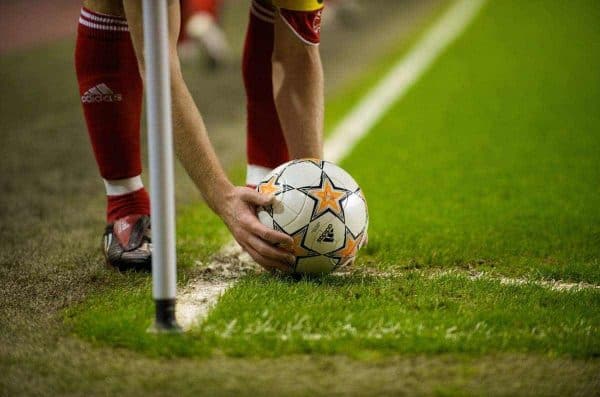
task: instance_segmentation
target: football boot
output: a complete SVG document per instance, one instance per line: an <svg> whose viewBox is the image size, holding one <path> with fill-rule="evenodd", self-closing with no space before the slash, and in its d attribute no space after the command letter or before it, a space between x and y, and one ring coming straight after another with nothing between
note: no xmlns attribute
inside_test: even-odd
<svg viewBox="0 0 600 397"><path fill-rule="evenodd" d="M150 217L146 215L130 215L119 219L112 223L107 225L103 237L103 251L108 265L122 271L132 270L141 271L151 271L152 248L151 235L151 226Z"/></svg>

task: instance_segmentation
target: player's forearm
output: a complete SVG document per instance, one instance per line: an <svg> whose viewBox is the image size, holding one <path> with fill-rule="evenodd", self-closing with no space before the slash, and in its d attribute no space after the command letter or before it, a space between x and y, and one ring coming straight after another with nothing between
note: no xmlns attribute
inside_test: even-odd
<svg viewBox="0 0 600 397"><path fill-rule="evenodd" d="M234 188L227 178L219 162L209 141L203 121L183 79L176 50L176 44L179 31L179 2L175 0L169 0L169 37L172 96L173 128L175 149L180 160L190 176L211 208L221 216L223 212L222 204L224 197L231 193ZM129 22L131 38L140 66L140 72L144 81L145 63L143 52L142 10L140 0L124 0L123 3L126 15Z"/></svg>
<svg viewBox="0 0 600 397"><path fill-rule="evenodd" d="M322 142L323 130L324 97L323 90L323 71L318 47L304 44L294 36L290 29L279 20L275 23L275 47L273 55L273 81L275 101L278 112L290 154L293 158L312 157L321 158L323 154Z"/></svg>
<svg viewBox="0 0 600 397"><path fill-rule="evenodd" d="M172 78L172 93L174 129L174 139L175 149L179 159L208 204L216 212L221 215L223 199L234 188L225 174L214 151L207 135L204 123L180 74L174 71Z"/></svg>

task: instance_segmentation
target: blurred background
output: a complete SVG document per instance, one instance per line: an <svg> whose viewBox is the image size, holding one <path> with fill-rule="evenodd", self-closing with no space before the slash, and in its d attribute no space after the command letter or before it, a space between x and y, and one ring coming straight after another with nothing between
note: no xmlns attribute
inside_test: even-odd
<svg viewBox="0 0 600 397"><path fill-rule="evenodd" d="M0 86L7 95L0 98L0 118L3 131L9 131L0 138L7 155L1 165L4 216L19 217L35 208L45 213L48 206L55 208L51 201L25 204L19 194L36 184L46 187L45 195L58 192L52 191L60 178L63 191L68 184L70 195L102 198L102 186L98 177L84 124L79 101L73 62L75 35L81 2L76 0L58 0L50 2L38 0L5 0L0 3ZM185 0L182 4L182 30L179 48L186 80L194 98L206 121L211 138L226 168L244 162L245 101L241 72L241 54L248 17L248 3L237 0ZM368 66L386 54L428 18L445 2L438 0L379 0L364 2L357 0L335 0L328 4L325 13L321 48L326 78L327 95L346 82L361 75ZM178 200L197 199L198 195L185 176L178 170ZM17 173L26 175L31 181L9 179L4 176ZM22 162L25 157L30 158L26 165ZM100 220L100 213L92 218Z"/></svg>
<svg viewBox="0 0 600 397"><path fill-rule="evenodd" d="M73 395L163 393L177 386L184 394L234 384L229 390L270 390L277 381L292 388L314 387L326 396L359 385L364 395L373 394L373 384L392 395L413 395L420 387L434 395L598 395L600 247L600 73L600 9L598 0L488 1L462 37L448 47L404 98L395 104L342 164L359 180L370 203L369 246L361 253L357 268L399 275L397 279L375 278L365 284L361 275L348 284L340 281L323 288L313 285L308 300L302 283L284 285L295 294L297 315L312 315L310 302L327 307L328 321L307 324L327 336L315 353L345 353L332 342L344 337L348 321L363 318L358 326L373 324L399 331L386 340L349 339L353 358L306 356L306 340L297 338L298 355L271 360L272 346L254 352L261 360L218 357L208 360L156 359L124 349L123 339L143 344L146 326L134 335L124 322L115 333L115 296L127 309L131 298L150 302L142 276L107 271L98 245L105 222L105 194L84 123L74 68L75 35L81 4L78 0L0 0L0 297L0 394ZM446 0L326 0L321 49L326 85L326 132L334 126L424 34L454 2ZM245 163L245 100L241 70L241 58L250 0L185 1L179 48L184 75L224 167L239 184ZM185 263L182 280L193 277L194 266L219 249L229 236L220 221L199 203L201 197L179 164L175 170L179 231L178 259ZM65 313L100 290L105 316L88 315L102 324L86 339L74 335ZM287 300L259 284L263 297L288 315ZM216 327L213 341L243 349L259 345L219 337ZM242 310L250 322L262 316L260 306ZM574 290L554 290L554 280L570 283ZM151 316L132 311L131 318L141 324ZM224 325L239 314L234 310L222 316ZM370 302L366 310L353 311L353 305ZM422 323L438 334L421 334ZM381 322L382 306L392 327ZM340 310L339 301L348 303L347 311ZM363 286L376 292L361 295ZM390 389L405 382L406 390ZM481 273L500 277L486 280ZM507 286L505 277L518 282Z"/></svg>

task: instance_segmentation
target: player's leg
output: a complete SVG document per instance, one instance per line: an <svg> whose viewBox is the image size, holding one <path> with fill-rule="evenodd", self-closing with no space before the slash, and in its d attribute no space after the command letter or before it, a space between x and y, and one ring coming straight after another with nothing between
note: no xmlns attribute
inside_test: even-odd
<svg viewBox="0 0 600 397"><path fill-rule="evenodd" d="M141 181L140 126L142 95L142 84L123 9L120 0L85 0L79 20L75 57L75 65L85 120L97 163L106 188L107 198L107 228L104 238L104 249L108 262L120 268L149 268L151 257L149 233L149 197Z"/></svg>
<svg viewBox="0 0 600 397"><path fill-rule="evenodd" d="M320 21L322 6L316 1L274 2L277 6L302 4L300 9L275 8L270 2L253 0L244 54L243 70L248 104L247 139L248 161L247 183L255 186L271 169L290 158L322 157L323 87L323 77L318 46L320 39Z"/></svg>
<svg viewBox="0 0 600 397"><path fill-rule="evenodd" d="M243 58L243 74L247 99L247 159L248 165L246 181L248 185L255 186L274 168L289 159L288 152L273 95L272 72L272 65L271 58L273 53L274 39L274 22L276 10L269 4L253 0L251 5L250 18L246 35Z"/></svg>
<svg viewBox="0 0 600 397"><path fill-rule="evenodd" d="M278 9L274 27L273 76L274 94L275 102L290 154L293 158L308 157L322 158L323 152L322 146L324 102L323 73L319 50L321 17L323 8L322 1L316 0L272 0Z"/></svg>

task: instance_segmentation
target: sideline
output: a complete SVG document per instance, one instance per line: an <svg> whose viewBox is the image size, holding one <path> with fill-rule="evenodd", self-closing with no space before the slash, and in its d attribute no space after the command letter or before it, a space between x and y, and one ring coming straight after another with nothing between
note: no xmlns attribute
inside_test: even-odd
<svg viewBox="0 0 600 397"><path fill-rule="evenodd" d="M325 144L325 158L333 162L338 162L348 155L360 139L364 137L387 112L392 105L403 97L412 86L428 69L445 49L459 37L487 0L462 0L455 3L414 47L405 57L400 59L380 82L368 92L365 96L343 120L338 124Z"/></svg>
<svg viewBox="0 0 600 397"><path fill-rule="evenodd" d="M440 18L422 39L418 41L410 52L398 61L386 75L364 97L334 129L331 136L325 143L325 159L334 162L338 162L348 155L361 138L367 134L395 102L401 99L412 86L434 62L445 49L458 38L485 3L487 0L458 0ZM235 283L236 279L214 281L214 286L210 281L200 280L184 289L178 298L176 309L176 315L182 328L186 330L202 322L223 293ZM226 252L232 252L238 257L240 249L234 241L226 245L217 256L224 257Z"/></svg>

